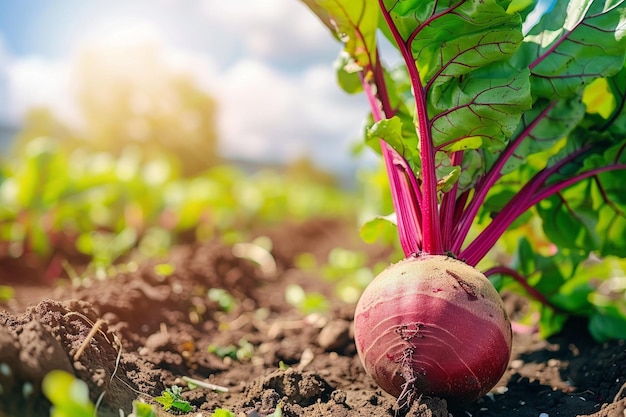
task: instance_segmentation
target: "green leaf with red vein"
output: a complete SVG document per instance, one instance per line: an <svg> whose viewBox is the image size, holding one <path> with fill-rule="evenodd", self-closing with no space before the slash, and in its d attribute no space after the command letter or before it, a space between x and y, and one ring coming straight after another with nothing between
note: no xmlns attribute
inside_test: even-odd
<svg viewBox="0 0 626 417"><path fill-rule="evenodd" d="M513 137L524 135L523 139L514 152L512 157L507 160L500 173L505 174L517 170L523 165L527 164L528 156L552 149L577 126L585 114L585 107L579 98L568 100L562 100L554 102L546 99L538 100L531 110L525 112L516 132Z"/></svg>
<svg viewBox="0 0 626 417"><path fill-rule="evenodd" d="M428 98L417 98L426 100L430 131L433 146L449 155L454 152L475 149L484 149L489 152L500 151L517 127L522 113L531 107L529 72L520 70L507 64L506 60L514 54L523 41L520 15L506 12L508 2L486 1L413 1L400 2L384 1L385 5L399 30L406 48L411 52L422 83ZM408 161L419 160L419 148L405 145L400 151ZM465 182L472 184L472 180L463 175ZM420 165L412 163L412 168Z"/></svg>
<svg viewBox="0 0 626 417"><path fill-rule="evenodd" d="M418 149L418 140L412 123L407 119L406 115L400 114L387 119L382 120L372 125L367 131L367 139L372 147L376 147L378 140L382 138L389 145L399 153L404 156L414 170L419 172L420 163Z"/></svg>
<svg viewBox="0 0 626 417"><path fill-rule="evenodd" d="M429 110L432 129L433 145L448 150L459 150L483 148L490 151L501 150L508 139L516 129L523 112L531 107L530 85L528 81L528 71L514 71L510 67L490 66L473 72L462 79L457 79L437 87L431 92Z"/></svg>
<svg viewBox="0 0 626 417"><path fill-rule="evenodd" d="M606 120L602 122L600 128L605 129L609 132L618 136L626 136L626 67L620 70L617 74L607 79L608 88L613 96L616 105L611 116Z"/></svg>
<svg viewBox="0 0 626 417"><path fill-rule="evenodd" d="M526 37L524 45L519 51L516 57L518 68L531 68L533 88L533 97L552 97L569 98L575 95L586 85L597 78L613 75L624 66L624 50L626 43L626 19L623 1L606 2L602 1L577 1L556 1L552 12L542 18Z"/></svg>
<svg viewBox="0 0 626 417"><path fill-rule="evenodd" d="M423 83L441 83L511 55L515 52L523 40L520 16L514 13L507 13L501 3L494 0L474 1L427 1L417 0L400 2L388 0L384 2L408 47L412 51Z"/></svg>

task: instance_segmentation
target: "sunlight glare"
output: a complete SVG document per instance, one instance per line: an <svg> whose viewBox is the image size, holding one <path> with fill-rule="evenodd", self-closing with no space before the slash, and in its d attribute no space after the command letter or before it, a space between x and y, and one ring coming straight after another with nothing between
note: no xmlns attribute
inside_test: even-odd
<svg viewBox="0 0 626 417"><path fill-rule="evenodd" d="M85 27L80 30L81 36L81 46L88 46L94 45L110 49L126 48L133 45L140 45L148 43L159 43L163 42L162 34L154 23L135 17L121 16L109 16L100 20L85 22Z"/></svg>

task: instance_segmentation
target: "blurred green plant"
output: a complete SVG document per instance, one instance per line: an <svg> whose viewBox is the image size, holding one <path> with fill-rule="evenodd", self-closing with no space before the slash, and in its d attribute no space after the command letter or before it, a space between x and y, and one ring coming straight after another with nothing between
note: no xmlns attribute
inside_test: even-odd
<svg viewBox="0 0 626 417"><path fill-rule="evenodd" d="M42 389L44 394L52 404L50 417L92 417L97 416L97 412L96 408L90 399L87 384L73 375L65 371L59 370L52 370L44 378L42 382ZM153 407L147 403L137 400L132 403L132 412L127 417L156 417ZM122 410L120 410L121 415L123 416Z"/></svg>
<svg viewBox="0 0 626 417"><path fill-rule="evenodd" d="M15 291L12 287L5 285L0 285L0 302L12 300L15 296Z"/></svg>
<svg viewBox="0 0 626 417"><path fill-rule="evenodd" d="M248 361L251 359L254 353L254 346L249 342L245 339L241 339L236 345L232 344L225 346L221 346L214 344L210 344L207 349L208 352L214 354L220 358L224 358L228 357L234 360L237 360L241 362Z"/></svg>
<svg viewBox="0 0 626 417"><path fill-rule="evenodd" d="M360 295L376 274L389 264L389 259L381 259L375 265L370 265L368 254L363 251L353 250L340 247L336 247L331 250L324 262L319 263L311 253L302 253L296 256L295 264L299 269L317 274L327 281L334 283L335 293L342 301L349 303L356 303ZM323 301L318 293L306 293L301 287L295 286L298 288L287 289L294 292L287 297L291 304L309 311L315 311L315 306L319 305L327 307L328 301ZM392 229L389 233L396 233Z"/></svg>
<svg viewBox="0 0 626 417"><path fill-rule="evenodd" d="M76 243L76 248L82 253L90 256L92 260L89 266L89 272L92 268L97 279L103 279L112 273L110 268L114 265L115 261L125 254L127 254L137 245L137 233L134 229L128 228L117 234L103 231L98 231L86 232L78 236Z"/></svg>
<svg viewBox="0 0 626 417"><path fill-rule="evenodd" d="M329 299L322 293L314 291L307 291L301 286L297 284L289 284L285 289L285 301L298 309L301 313L306 315L314 313L324 313L328 311L330 307Z"/></svg>
<svg viewBox="0 0 626 417"><path fill-rule="evenodd" d="M221 310L228 313L234 309L237 305L235 298L226 290L222 288L212 288L208 290L208 298L213 301L217 303Z"/></svg>
<svg viewBox="0 0 626 417"><path fill-rule="evenodd" d="M535 230L533 234L512 234L505 237L504 241L515 245L512 258L507 266L498 265L487 268L486 273L499 291L510 292L527 295L530 301L524 319L526 324L538 326L540 334L546 337L559 331L569 316L588 317L588 330L597 341L626 338L626 259L610 256L601 258L547 244L542 251L536 250L548 241Z"/></svg>
<svg viewBox="0 0 626 417"><path fill-rule="evenodd" d="M52 370L44 378L42 384L42 389L44 394L50 401L52 405L50 417L93 417L95 414L95 408L92 402L90 401L88 388L85 382L76 378L71 374L65 371L57 370Z"/></svg>
<svg viewBox="0 0 626 417"><path fill-rule="evenodd" d="M314 216L355 217L357 204L355 195L326 182L319 182L302 175L287 176L273 170L262 170L254 174L247 174L241 169L227 165L214 166L194 178L183 177L172 160L165 156L145 158L139 148L130 146L124 149L118 159L107 153L90 153L78 148L69 154L53 139L39 136L22 148L22 154L0 165L0 242L5 249L5 256L18 257L31 253L44 260L55 256L59 250L80 253L92 260L88 274L104 276L112 265L131 253L140 258L152 258L164 255L174 243L184 239L205 240L218 237L231 244L245 239L247 232L256 227L291 220L301 221Z"/></svg>
<svg viewBox="0 0 626 417"><path fill-rule="evenodd" d="M163 263L155 265L153 269L155 273L156 274L161 277L166 277L172 275L175 271L175 266L171 264L167 263Z"/></svg>
<svg viewBox="0 0 626 417"><path fill-rule="evenodd" d="M133 408L132 413L127 417L156 417L156 414L152 406L146 403L139 401L133 401Z"/></svg>

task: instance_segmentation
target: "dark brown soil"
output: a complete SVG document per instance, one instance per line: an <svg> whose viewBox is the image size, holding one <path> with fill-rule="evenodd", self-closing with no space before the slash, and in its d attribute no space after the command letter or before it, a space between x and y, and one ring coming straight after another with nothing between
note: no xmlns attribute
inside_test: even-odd
<svg viewBox="0 0 626 417"><path fill-rule="evenodd" d="M175 266L175 273L164 277L155 272L156 261L146 262L133 272L121 274L83 288L27 286L16 286L19 295L0 312L0 416L48 416L50 404L40 391L41 379L52 369L64 369L88 383L93 402L104 393L97 413L102 417L129 414L132 401L140 397L150 402L173 384L186 387L183 375L229 388L227 394L196 387L183 393L195 408L191 416L210 416L217 407L232 409L238 416L264 416L273 412L281 402L284 416L436 416L499 416L544 417L565 416L624 417L626 405L626 347L623 340L598 345L587 335L585 322L572 321L562 334L544 341L531 334L515 334L513 355L508 370L493 392L466 407L434 398L422 398L407 409L396 410L395 400L382 392L364 372L355 351L351 328L353 306L335 300L331 283L293 267L294 255L307 251L323 259L334 246L362 247L352 228L336 221L317 220L301 225L288 225L263 233L273 239L277 271L269 276L251 261L234 256L231 248L215 242L182 246L172 251L167 262ZM310 291L322 291L333 303L328 313L304 316L284 301L285 286L295 283ZM209 288L226 288L237 300L237 308L227 313L206 296ZM243 343L253 347L251 356L221 358L207 347L237 345ZM0 282L19 282L21 278L8 275L0 262ZM369 248L373 261L385 256L383 250ZM512 308L520 304L519 299L508 295L504 300ZM88 335L95 325L98 330L91 339ZM86 349L79 352L86 339Z"/></svg>

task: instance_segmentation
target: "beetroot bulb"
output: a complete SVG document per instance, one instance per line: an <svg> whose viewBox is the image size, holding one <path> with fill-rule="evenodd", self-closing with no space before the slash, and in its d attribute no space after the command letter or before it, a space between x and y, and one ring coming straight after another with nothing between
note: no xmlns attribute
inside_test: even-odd
<svg viewBox="0 0 626 417"><path fill-rule="evenodd" d="M403 401L408 401L420 395L435 396L459 403L472 401L486 394L501 378L509 361L512 343L511 325L499 295L487 278L479 271L463 262L444 255L420 255L407 258L387 268L372 281L360 298L355 313L355 341L359 355L366 371L385 391Z"/></svg>

